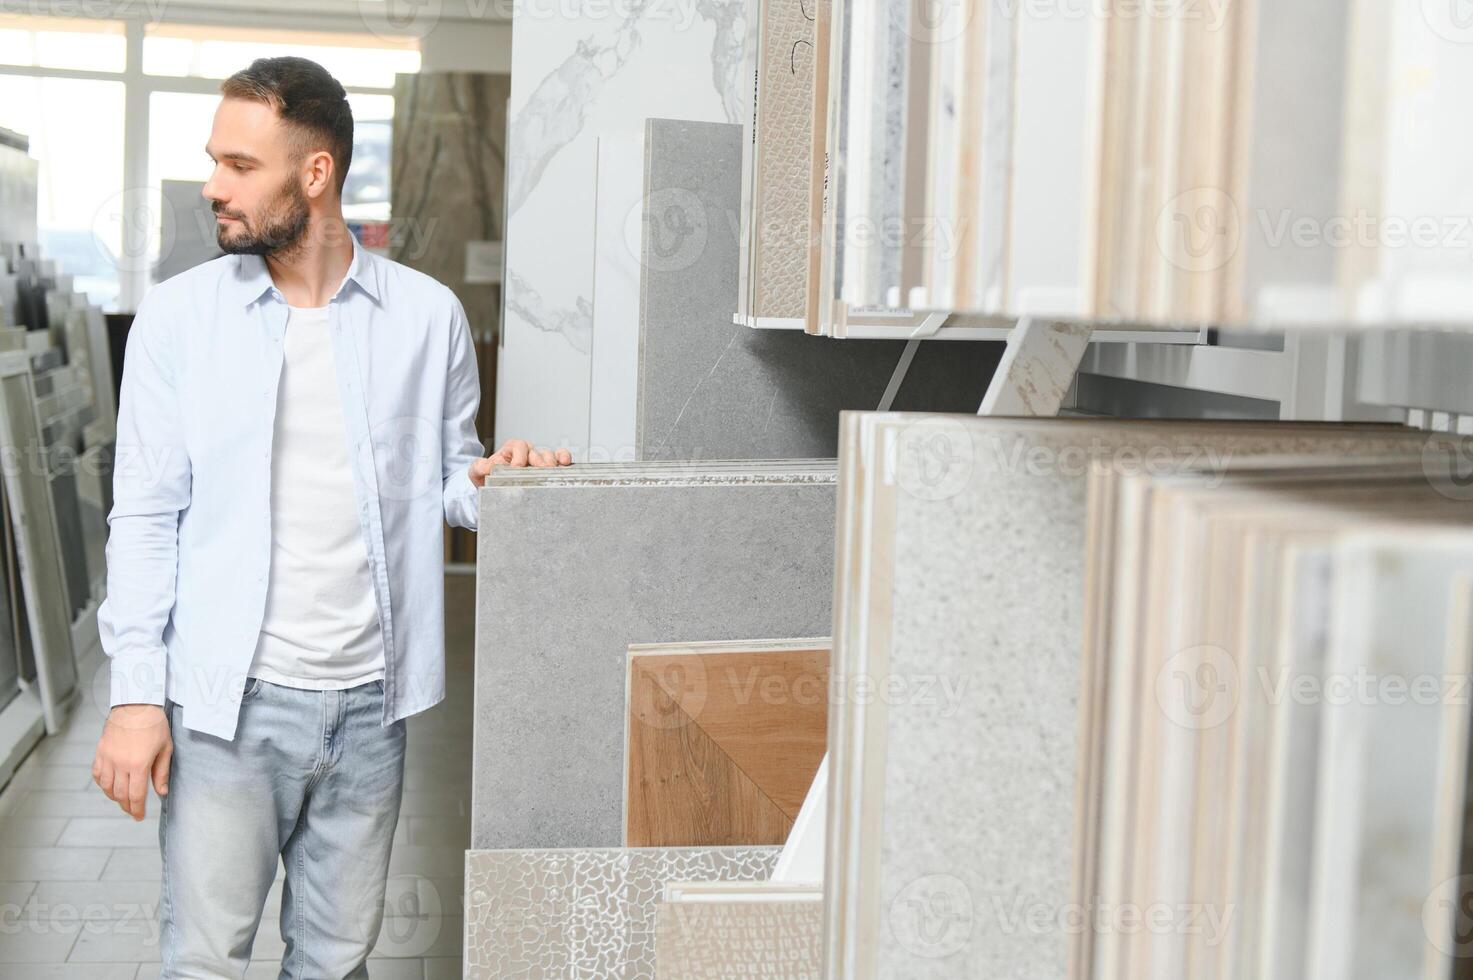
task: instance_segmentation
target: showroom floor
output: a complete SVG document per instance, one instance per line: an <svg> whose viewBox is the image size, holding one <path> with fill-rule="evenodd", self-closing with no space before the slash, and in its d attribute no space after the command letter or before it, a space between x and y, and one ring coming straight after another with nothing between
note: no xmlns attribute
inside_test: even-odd
<svg viewBox="0 0 1473 980"><path fill-rule="evenodd" d="M131 980L158 976L157 903L160 889L156 797L150 796L147 820L136 824L95 788L89 772L101 719L89 689L64 732L43 741L0 795L0 980ZM438 980L461 977L463 853L469 842L474 636L474 575L446 575L448 697L440 706L410 720L404 798L391 861L387 917L369 967L373 980ZM282 944L276 924L281 872L269 897L247 978L277 978ZM84 668L84 681L91 684L104 664L93 662Z"/></svg>

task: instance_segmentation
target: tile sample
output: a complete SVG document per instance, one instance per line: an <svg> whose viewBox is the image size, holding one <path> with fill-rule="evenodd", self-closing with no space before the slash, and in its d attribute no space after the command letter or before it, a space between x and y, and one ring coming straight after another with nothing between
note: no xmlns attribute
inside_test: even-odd
<svg viewBox="0 0 1473 980"><path fill-rule="evenodd" d="M826 875L830 913L827 976L852 980L897 976L1029 978L1066 975L1070 938L1066 930L993 929L994 916L1022 901L1063 909L1072 899L1084 624L1085 484L1090 461L1106 465L1150 458L1160 470L1294 452L1339 456L1393 453L1419 461L1426 434L1373 427L1000 419L877 414L846 415L842 449L834 646L835 710L831 713L829 858ZM861 679L872 685L905 685L902 694L865 703L843 694Z"/></svg>
<svg viewBox="0 0 1473 980"><path fill-rule="evenodd" d="M743 888L733 885L695 886L666 885L666 898L658 908L656 930L656 980L720 980L759 977L775 980L817 980L821 975L822 943L822 889L795 890L762 883Z"/></svg>
<svg viewBox="0 0 1473 980"><path fill-rule="evenodd" d="M38 688L48 732L58 732L63 720L63 707L76 689L78 681L58 530L48 474L36 466L4 467L7 508L17 543L20 571L20 584L25 600L24 612L35 657ZM43 444L36 418L30 370L24 353L0 354L0 444L14 448L33 460Z"/></svg>
<svg viewBox="0 0 1473 980"><path fill-rule="evenodd" d="M630 647L626 762L625 845L638 847L783 844L791 831L826 749L829 643L824 640L640 645Z"/></svg>
<svg viewBox="0 0 1473 980"><path fill-rule="evenodd" d="M1368 979L1395 976L1453 976L1459 944L1466 943L1466 880L1459 877L1468 766L1468 702L1451 684L1465 685L1470 673L1468 638L1451 630L1468 626L1466 611L1456 609L1455 597L1473 574L1473 534L1438 528L1418 533L1368 534L1343 544L1337 555L1335 599L1327 669L1331 676L1375 679L1374 695L1326 705L1322 735L1325 753L1319 779L1320 806L1316 814L1315 867L1308 975ZM1387 686L1398 679L1406 688Z"/></svg>
<svg viewBox="0 0 1473 980"><path fill-rule="evenodd" d="M643 131L601 135L597 142L597 185L595 211L595 263L592 303L593 330L591 356L587 462L628 461L636 458L636 419L638 392L641 285L645 181L645 136Z"/></svg>
<svg viewBox="0 0 1473 980"><path fill-rule="evenodd" d="M552 471L497 472L481 495L472 843L474 847L617 846L623 842L623 773L628 645L635 643L676 642L697 635L711 640L823 635L829 627L832 589L834 474L832 461L786 463L583 465Z"/></svg>
<svg viewBox="0 0 1473 980"><path fill-rule="evenodd" d="M737 307L738 236L730 218L740 206L738 126L652 119L647 128L646 202L640 334L637 451L638 459L763 459L825 457L836 453L839 412L878 406L905 347L901 341L852 340L840 345L793 330L756 330L731 322ZM896 409L975 412L1002 352L1002 344L922 342L895 398Z"/></svg>
<svg viewBox="0 0 1473 980"><path fill-rule="evenodd" d="M751 223L745 230L751 263L749 282L752 294L747 310L752 317L791 320L803 318L806 307L810 161L813 120L814 49L810 39L812 17L801 0L759 0L758 63L754 134L750 150L754 154Z"/></svg>
<svg viewBox="0 0 1473 980"><path fill-rule="evenodd" d="M759 848L665 848L589 850L471 850L466 855L465 977L482 980L652 980L655 976L655 916L667 881L761 881L769 877L779 849Z"/></svg>

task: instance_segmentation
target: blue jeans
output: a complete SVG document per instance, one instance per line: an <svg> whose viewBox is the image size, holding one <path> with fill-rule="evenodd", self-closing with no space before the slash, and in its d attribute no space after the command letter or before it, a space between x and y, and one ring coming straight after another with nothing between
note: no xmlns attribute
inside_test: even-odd
<svg viewBox="0 0 1473 980"><path fill-rule="evenodd" d="M366 960L379 934L393 834L400 810L406 732L404 720L382 726L383 690L380 680L339 691L316 691L282 686L250 678L243 693L239 725L233 742L183 728L177 703L165 705L174 743L168 794L161 801L160 827L163 879L160 905L162 978L239 978L245 972L279 856L286 868L279 924L285 948L280 977L310 980L368 977Z"/></svg>

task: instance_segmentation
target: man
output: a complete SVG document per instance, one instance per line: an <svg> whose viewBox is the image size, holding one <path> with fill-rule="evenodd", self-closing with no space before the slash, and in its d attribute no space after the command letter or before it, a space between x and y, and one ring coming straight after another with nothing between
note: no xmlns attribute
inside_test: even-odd
<svg viewBox="0 0 1473 980"><path fill-rule="evenodd" d="M161 799L161 956L164 978L242 976L279 858L286 864L282 903L283 977L361 977L380 926L391 841L400 805L406 719L444 697L442 523L475 528L478 489L494 465L566 466L572 458L514 441L484 459L475 429L480 384L465 313L451 291L428 277L364 251L345 227L340 198L351 155L353 122L343 88L320 66L300 58L262 58L226 81L206 150L216 165L203 193L212 203L224 256L159 284L143 300L128 339L120 404L106 599L98 615L104 649L111 659L111 705L92 770L99 787L137 820L143 818L150 781Z"/></svg>

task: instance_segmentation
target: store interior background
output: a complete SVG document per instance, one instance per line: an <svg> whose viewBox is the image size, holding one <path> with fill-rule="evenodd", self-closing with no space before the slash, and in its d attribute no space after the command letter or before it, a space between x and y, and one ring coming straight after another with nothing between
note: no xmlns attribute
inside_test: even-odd
<svg viewBox="0 0 1473 980"><path fill-rule="evenodd" d="M260 56L298 54L324 64L348 89L355 116L354 159L345 191L344 213L366 247L414 263L456 288L472 318L485 385L481 429L489 443L493 417L498 263L467 284L466 242L499 239L503 131L469 146L456 107L490 106L478 123L505 119L512 26L489 3L437 2L440 28L420 35L388 5L345 3L268 3L31 3L0 8L0 127L25 137L35 161L36 241L88 303L106 313L116 381L131 312L150 285L214 255L213 220L199 192L212 164L204 152L221 79ZM91 784L90 766L105 707L107 662L96 645L95 618L103 568L92 568L90 647L79 654L80 694L60 731L42 736L30 722L0 725L0 900L14 912L0 938L0 977L131 978L157 975L157 798L151 798L148 820L135 824ZM374 977L461 977L463 863L470 832L471 684L474 635L474 533L446 528L448 699L435 711L412 720L403 815L395 842L386 924L375 953ZM279 883L270 895L250 976L277 976ZM11 655L0 668L0 713L27 687ZM404 159L403 138L436 146L456 140L449 162ZM396 197L421 210L395 227L395 125L400 127L403 178ZM485 195L496 195L495 209L466 207Z"/></svg>
<svg viewBox="0 0 1473 980"><path fill-rule="evenodd" d="M363 245L447 283L468 311L482 381L479 432L488 449L512 436L573 450L581 469L496 475L481 495L482 534L445 529L447 700L411 721L406 787L373 977L655 976L654 908L692 910L669 886L694 881L782 906L746 954L823 946L827 980L1058 975L1108 977L1059 936L990 930L980 916L1024 887L1065 908L1110 859L1161 863L1115 879L1119 898L1159 869L1260 857L1219 823L1169 824L1180 812L1299 813L1258 870L1308 872L1311 841L1347 849L1314 865L1329 880L1361 839L1320 810L1314 826L1284 787L1313 786L1325 740L1226 786L1192 768L1213 736L1162 721L1132 642L1169 664L1178 604L1202 598L1201 619L1302 615L1301 655L1334 630L1357 632L1340 607L1384 613L1391 648L1468 625L1437 605L1406 632L1372 585L1331 609L1314 578L1240 580L1218 553L1132 552L1113 597L1114 548L1128 553L1178 471L1108 474L1131 484L1128 496L1078 461L1161 451L1193 480L1220 449L1224 475L1250 483L1259 456L1341 501L1341 510L1264 498L1293 536L1298 515L1359 525L1356 493L1388 487L1374 514L1467 522L1473 430L1467 95L1473 88L1473 30L1454 0L1272 0L1092 5L1135 12L1097 33L1056 5L944 0L945 8L1019 22L930 37L854 0L312 0L0 0L0 248L0 304L12 270L44 285L50 312L26 334L0 326L0 430L28 379L36 436L82 450L38 487L0 486L0 731L0 979L137 980L157 975L158 803L136 824L92 786L90 766L109 691L96 628L109 489L87 462L107 461L130 314L152 284L215 255L204 149L221 79L265 54L317 59L348 88L357 124L345 213ZM1376 792L1345 807L1425 803L1451 829L1463 812L1466 745L1421 728L1406 756L1442 762L1412 793ZM9 509L23 490L56 511L55 604L20 603L26 541ZM727 688L666 686L652 663L685 670L711 654L790 693L818 678L827 697L742 704ZM894 216L935 218L935 201L973 224L964 254L847 233ZM897 708L841 687L873 667L882 680L941 679ZM248 977L278 975L274 889ZM1398 893L1394 953L1421 950L1421 925ZM67 633L65 662L49 675L30 638ZM1473 610L1472 556L1448 606ZM1090 630L1131 604L1135 634ZM829 73L800 57L809 38L828 44ZM861 148L829 169L841 127ZM1152 806L1176 837L1125 815ZM894 0L886 9L924 16L932 0ZM1342 913L1361 893L1321 886ZM976 114L948 113L955 81ZM1382 780L1404 774L1381 758L1364 769ZM1446 233L1397 239L1395 222ZM904 84L871 85L885 59ZM1397 845L1424 848L1431 835L1414 827ZM1376 921L1343 934L1380 944ZM1115 794L1102 818L1089 780ZM753 235L764 222L811 235ZM1445 840L1445 865L1473 869ZM505 966L539 956L546 974Z"/></svg>

